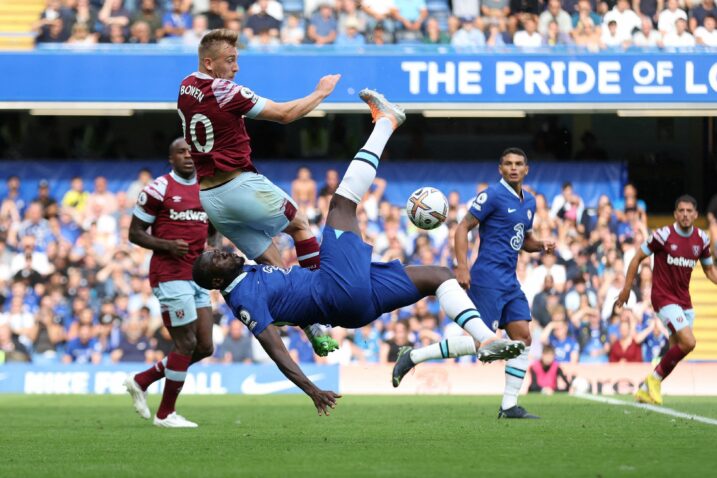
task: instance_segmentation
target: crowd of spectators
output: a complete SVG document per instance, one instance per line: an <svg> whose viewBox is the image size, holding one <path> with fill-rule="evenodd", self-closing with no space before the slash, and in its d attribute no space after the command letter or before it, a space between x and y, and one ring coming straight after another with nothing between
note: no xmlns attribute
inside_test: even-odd
<svg viewBox="0 0 717 478"><path fill-rule="evenodd" d="M488 0L163 0L49 0L35 26L37 43L108 44L137 44L160 43L196 46L207 30L221 27L239 31L242 45L248 47L306 44L348 46L398 44L448 44L458 47L501 47L509 45L525 48L573 45L591 50L637 47L684 48L699 45L717 47L717 8L713 0Z"/></svg>
<svg viewBox="0 0 717 478"><path fill-rule="evenodd" d="M127 191L110 192L105 177L96 177L89 187L77 176L64 194L52 197L47 181L41 181L33 201L24 202L19 177L7 178L7 192L0 205L0 362L27 361L42 363L156 362L171 350L172 342L161 321L159 304L147 280L150 252L128 243L128 229L137 195L152 178L150 171L142 170ZM614 313L611 306L623 284L625 268L648 233L646 207L631 184L624 187L624 196L616 205L603 195L596 204L587 204L568 182L557 197L546 198L538 192L533 234L558 239L555 256L521 253L516 270L532 308L533 356L540 357L542 345L550 345L558 362L654 361L667 345L666 333L650 305L651 270L643 266L626 308ZM359 330L330 329L330 333L342 344L340 350L323 359L315 356L301 330L285 327L285 339L293 357L307 363L394 362L399 346L428 344L464 331L444 316L435 300L425 299L413 306L392 312ZM373 246L376 261L397 259L407 264L438 264L450 267L454 264L453 236L472 199L449 192L450 209L446 223L433 231L421 231L409 225L403 209L382 200L388 182L378 177L358 209L358 220L365 240ZM210 362L262 362L269 360L241 322L233 318L216 290L212 294L215 321L214 332L216 351ZM330 199L339 182L339 172L330 169L319 184L305 167L299 169L290 191L320 236ZM287 235L275 238L286 264L297 264L295 251ZM470 262L476 257L480 238L471 236ZM225 239L225 248L234 247Z"/></svg>

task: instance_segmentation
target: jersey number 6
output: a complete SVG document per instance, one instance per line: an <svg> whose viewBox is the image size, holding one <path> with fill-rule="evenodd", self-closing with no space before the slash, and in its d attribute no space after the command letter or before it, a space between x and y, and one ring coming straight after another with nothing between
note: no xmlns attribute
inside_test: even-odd
<svg viewBox="0 0 717 478"><path fill-rule="evenodd" d="M214 133L212 124L209 118L202 114L197 113L192 116L189 126L190 133L192 142L194 147L198 152L207 153L213 149L214 141ZM202 123L205 131L205 143L201 144L198 140L196 132L197 123ZM182 122L183 135L186 139L186 120L181 110L177 109L178 113Z"/></svg>

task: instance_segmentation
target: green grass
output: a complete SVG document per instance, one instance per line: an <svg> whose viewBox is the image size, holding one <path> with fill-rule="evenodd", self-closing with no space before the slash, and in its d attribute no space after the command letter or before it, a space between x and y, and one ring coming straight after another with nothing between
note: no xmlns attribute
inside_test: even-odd
<svg viewBox="0 0 717 478"><path fill-rule="evenodd" d="M179 411L201 425L196 431L159 429L135 415L127 396L0 396L0 477L54 476L91 477L142 476L203 477L226 476L365 476L369 477L392 476L584 476L599 477L714 476L717 463L717 427L632 408L594 403L566 396L520 398L527 409L543 416L541 420L509 421L496 419L499 397L344 397L330 417L317 417L307 396L248 397L244 396L181 397ZM667 397L665 406L717 419L717 398ZM149 404L156 410L158 397L152 397Z"/></svg>

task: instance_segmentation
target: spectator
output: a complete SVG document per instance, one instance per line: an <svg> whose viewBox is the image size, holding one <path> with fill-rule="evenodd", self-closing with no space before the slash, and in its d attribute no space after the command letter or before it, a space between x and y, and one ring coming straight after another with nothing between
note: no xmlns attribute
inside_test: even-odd
<svg viewBox="0 0 717 478"><path fill-rule="evenodd" d="M304 18L309 19L315 13L319 10L320 6L324 4L329 5L332 9L336 10L340 8L341 0L303 0L304 10Z"/></svg>
<svg viewBox="0 0 717 478"><path fill-rule="evenodd" d="M31 235L27 235L22 238L20 252L13 257L10 267L11 273L14 275L26 268L28 265L33 270L44 276L50 273L53 269L45 253L37 250L35 237Z"/></svg>
<svg viewBox="0 0 717 478"><path fill-rule="evenodd" d="M395 30L395 26L393 20L396 10L396 8L393 0L361 0L361 7L367 17L367 29L373 32L380 24L383 31L381 35L385 37L386 34L392 34Z"/></svg>
<svg viewBox="0 0 717 478"><path fill-rule="evenodd" d="M579 344L581 352L579 360L582 363L607 363L610 350L607 333L599 314L597 310L586 306L575 313L579 325Z"/></svg>
<svg viewBox="0 0 717 478"><path fill-rule="evenodd" d="M393 332L392 337L381 344L381 360L380 358L381 363L395 363L398 356L398 352L401 347L407 346L412 348L414 344L409 337L410 328L408 322L401 320L393 324Z"/></svg>
<svg viewBox="0 0 717 478"><path fill-rule="evenodd" d="M659 18L660 13L664 8L664 4L665 0L632 0L633 10L640 16L646 17L656 24Z"/></svg>
<svg viewBox="0 0 717 478"><path fill-rule="evenodd" d="M4 363L23 362L31 362L30 355L26 347L13 335L9 325L8 324L0 323L0 366Z"/></svg>
<svg viewBox="0 0 717 478"><path fill-rule="evenodd" d="M523 24L526 18L530 17L537 22L539 16L543 10L543 0L510 0L510 13L511 15L508 22L508 28L511 34L513 34L518 30L518 25Z"/></svg>
<svg viewBox="0 0 717 478"><path fill-rule="evenodd" d="M26 206L25 201L22 197L21 192L21 182L19 176L13 175L9 176L6 182L7 192L4 201L8 201L12 203L15 207L16 213L23 214Z"/></svg>
<svg viewBox="0 0 717 478"><path fill-rule="evenodd" d="M98 36L95 27L99 21L98 16L98 11L96 7L90 4L89 0L77 0L72 10L72 27L81 24L85 26L96 41Z"/></svg>
<svg viewBox="0 0 717 478"><path fill-rule="evenodd" d="M168 38L181 38L186 31L191 28L192 22L192 16L183 9L182 0L172 0L172 8L163 15L162 20L162 26L164 34Z"/></svg>
<svg viewBox="0 0 717 478"><path fill-rule="evenodd" d="M428 11L426 5L425 0L394 0L396 9L394 14L399 30L402 29L408 32L412 32L420 38L423 25L428 15Z"/></svg>
<svg viewBox="0 0 717 478"><path fill-rule="evenodd" d="M712 14L709 14L704 17L703 26L698 26L694 32L696 44L711 47L717 47L717 30L716 28L717 22L715 18Z"/></svg>
<svg viewBox="0 0 717 478"><path fill-rule="evenodd" d="M307 32L307 36L310 42L320 45L333 43L336 39L338 30L338 24L334 15L333 9L327 4L323 4L319 7L319 11L313 14L309 22L309 26Z"/></svg>
<svg viewBox="0 0 717 478"><path fill-rule="evenodd" d="M266 5L266 10L267 14L281 22L284 20L284 13L282 4L276 0L267 0ZM257 0L247 11L248 15L252 15L260 13L262 11L262 7Z"/></svg>
<svg viewBox="0 0 717 478"><path fill-rule="evenodd" d="M370 38L370 43L377 45L383 45L387 44L390 40L390 33L387 33L384 27L384 23L377 23L372 32Z"/></svg>
<svg viewBox="0 0 717 478"><path fill-rule="evenodd" d="M90 194L84 191L84 186L82 178L78 176L72 178L70 185L70 190L65 193L62 200L62 204L80 212L84 211Z"/></svg>
<svg viewBox="0 0 717 478"><path fill-rule="evenodd" d="M54 359L57 355L57 347L64 341L65 337L64 330L61 324L61 318L57 316L53 313L51 308L46 308L42 307L36 314L36 320L30 332L30 337L33 343L33 349L35 354L39 354L48 359Z"/></svg>
<svg viewBox="0 0 717 478"><path fill-rule="evenodd" d="M566 319L560 317L564 317L564 310L555 312L552 320L543 330L541 334L541 342L544 347L550 345L555 351L555 358L558 363L577 363L579 356L579 346L577 342L569 333L568 323Z"/></svg>
<svg viewBox="0 0 717 478"><path fill-rule="evenodd" d="M485 45L485 36L481 30L475 28L474 23L475 20L471 18L464 18L462 21L462 27L453 36L450 43L455 47L479 47Z"/></svg>
<svg viewBox="0 0 717 478"><path fill-rule="evenodd" d="M77 337L69 341L65 349L65 354L63 357L63 363L94 364L98 364L102 361L101 350L101 346L94 334L91 326L85 324L79 327Z"/></svg>
<svg viewBox="0 0 717 478"><path fill-rule="evenodd" d="M353 20L349 20L345 23L346 33L339 33L339 34L336 40L336 45L343 46L359 46L365 44L365 39L363 35L359 32L359 26L357 22Z"/></svg>
<svg viewBox="0 0 717 478"><path fill-rule="evenodd" d="M156 6L156 0L141 0L139 8L132 17L132 24L135 24L140 21L144 22L149 26L151 39L153 43L162 38L164 34L162 26L162 18Z"/></svg>
<svg viewBox="0 0 717 478"><path fill-rule="evenodd" d="M226 363L252 363L252 336L248 334L243 323L236 319L229 321L228 332L220 348L220 360Z"/></svg>
<svg viewBox="0 0 717 478"><path fill-rule="evenodd" d="M591 18L587 17L578 21L572 34L576 45L585 47L590 51L596 51L600 49L600 39L602 36L602 32L599 27L596 27Z"/></svg>
<svg viewBox="0 0 717 478"><path fill-rule="evenodd" d="M91 33L89 28L83 23L76 23L72 28L72 32L70 36L67 40L67 44L82 45L92 45L97 43L97 37Z"/></svg>
<svg viewBox="0 0 717 478"><path fill-rule="evenodd" d="M607 29L603 29L601 37L601 49L616 48L628 48L631 42L631 36L626 35L619 30L617 22L613 20L607 24Z"/></svg>
<svg viewBox="0 0 717 478"><path fill-rule="evenodd" d="M633 45L640 47L662 47L662 36L658 31L654 30L652 21L646 17L642 17L642 26L640 30L633 35Z"/></svg>
<svg viewBox="0 0 717 478"><path fill-rule="evenodd" d="M450 43L450 38L445 31L441 30L438 22L435 18L431 17L426 21L426 33L423 38L423 43L428 44L446 44Z"/></svg>
<svg viewBox="0 0 717 478"><path fill-rule="evenodd" d="M644 362L653 363L658 361L667 351L669 347L669 334L658 317L652 317L649 321L648 325L641 335L645 334L642 344L642 357Z"/></svg>
<svg viewBox="0 0 717 478"><path fill-rule="evenodd" d="M494 23L499 25L502 32L507 29L507 20L510 14L510 8L509 6L510 0L483 0L481 3L481 10L485 23L492 24Z"/></svg>
<svg viewBox="0 0 717 478"><path fill-rule="evenodd" d="M346 23L350 21L355 23L359 32L363 34L366 32L367 26L367 17L365 13L357 7L357 3L356 0L342 0L339 2L340 8L338 18L338 28L339 34L346 33Z"/></svg>
<svg viewBox="0 0 717 478"><path fill-rule="evenodd" d="M40 14L39 20L34 24L33 29L38 33L38 39L61 38L59 41L64 41L69 37L71 28L74 23L74 15L72 11L64 7L60 0L47 0L45 9Z"/></svg>
<svg viewBox="0 0 717 478"><path fill-rule="evenodd" d="M39 204L42 209L42 215L45 219L56 218L59 212L57 201L50 193L48 180L43 179L38 182L38 191L37 195L33 200L33 202Z"/></svg>
<svg viewBox="0 0 717 478"><path fill-rule="evenodd" d="M96 176L94 183L94 189L93 193L89 194L87 201L87 209L90 215L94 216L95 218L103 214L114 214L118 208L117 200L114 194L108 190L106 177L102 176ZM145 34L148 32L145 29Z"/></svg>
<svg viewBox="0 0 717 478"><path fill-rule="evenodd" d="M213 29L224 28L227 5L223 0L209 0L208 10L200 13L207 18L208 26L209 30Z"/></svg>
<svg viewBox="0 0 717 478"><path fill-rule="evenodd" d="M536 48L543 45L543 38L537 31L537 26L535 21L529 17L525 17L523 25L523 30L516 32L513 38L513 44L518 47L523 48Z"/></svg>
<svg viewBox="0 0 717 478"><path fill-rule="evenodd" d="M250 40L261 32L268 31L270 36L278 38L280 23L277 19L268 14L267 10L268 6L268 0L258 0L257 5L261 8L258 12L252 15L247 19L243 34Z"/></svg>
<svg viewBox="0 0 717 478"><path fill-rule="evenodd" d="M543 43L548 46L566 45L574 43L569 35L559 30L558 22L552 21L548 25L548 32L544 36Z"/></svg>
<svg viewBox="0 0 717 478"><path fill-rule="evenodd" d="M193 47L198 47L201 39L208 31L208 25L207 18L202 15L196 15L192 21L192 29L184 32L182 36L182 44Z"/></svg>
<svg viewBox="0 0 717 478"><path fill-rule="evenodd" d="M559 298L559 294L554 285L554 281L552 275L546 275L544 279L543 290L534 296L531 309L532 317L539 323L541 327L545 327L551 320L551 315L550 310L554 309L558 304Z"/></svg>
<svg viewBox="0 0 717 478"><path fill-rule="evenodd" d="M663 36L676 32L676 22L678 18L687 21L687 15L685 11L679 8L678 0L667 0L667 8L660 13L658 23L658 29Z"/></svg>
<svg viewBox="0 0 717 478"><path fill-rule="evenodd" d="M281 30L281 43L288 45L298 45L304 42L305 35L305 31L297 15L289 15L286 20Z"/></svg>
<svg viewBox="0 0 717 478"><path fill-rule="evenodd" d="M705 26L705 18L710 15L714 18L717 18L717 7L715 4L715 0L702 0L699 5L693 5L690 7L689 30L696 33L698 27Z"/></svg>
<svg viewBox="0 0 717 478"><path fill-rule="evenodd" d="M506 42L504 36L504 32L501 32L500 27L496 24L491 24L488 28L488 36L486 40L486 45L492 47L502 47L506 45Z"/></svg>
<svg viewBox="0 0 717 478"><path fill-rule="evenodd" d="M145 335L146 329L146 323L138 318L131 318L123 324L123 333L118 347L110 353L112 362L148 362L152 359L147 355L150 351L150 346L149 341ZM146 309L146 314L149 315L149 309Z"/></svg>
<svg viewBox="0 0 717 478"><path fill-rule="evenodd" d="M685 48L694 47L696 43L694 36L687 31L687 21L681 18L678 18L675 23L676 31L664 35L663 42L664 47L679 48Z"/></svg>
<svg viewBox="0 0 717 478"><path fill-rule="evenodd" d="M556 392L564 392L568 390L570 382L555 359L556 357L555 351L551 345L544 346L540 360L537 360L531 364L530 369L531 380L528 392L539 392L546 395L551 395Z"/></svg>
<svg viewBox="0 0 717 478"><path fill-rule="evenodd" d="M105 33L112 33L109 28L115 25L121 27L123 35L126 37L130 23L130 12L123 7L124 0L106 0L98 15L98 19L103 25Z"/></svg>
<svg viewBox="0 0 717 478"><path fill-rule="evenodd" d="M570 16L566 11L562 9L560 0L548 0L547 8L544 12L540 14L538 22L538 32L545 37L548 33L549 25L552 22L556 22L558 27L558 31L564 34L569 34L572 29L572 20Z"/></svg>
<svg viewBox="0 0 717 478"><path fill-rule="evenodd" d="M632 38L633 31L641 27L641 19L634 11L630 9L628 0L617 0L615 7L604 15L603 20L603 39L608 35L610 21L616 22L616 31L609 36L620 39Z"/></svg>
<svg viewBox="0 0 717 478"><path fill-rule="evenodd" d="M314 363L320 360L315 355L311 344L306 335L296 328L289 328L288 330L289 342L288 349L291 356L294 361L300 363Z"/></svg>
<svg viewBox="0 0 717 478"><path fill-rule="evenodd" d="M138 173L137 179L132 182L129 187L126 194L127 198L127 202L130 204L135 204L140 193L144 188L152 179L152 174L150 170L146 168L142 168Z"/></svg>
<svg viewBox="0 0 717 478"><path fill-rule="evenodd" d="M142 21L138 21L133 23L130 29L130 34L129 43L136 44L147 44L156 43L152 36L151 26L146 22Z"/></svg>
<svg viewBox="0 0 717 478"><path fill-rule="evenodd" d="M301 167L297 172L297 177L291 182L291 196L297 204L300 209L305 210L308 208L312 208L317 199L317 188L316 183L312 178L310 170L306 167Z"/></svg>
<svg viewBox="0 0 717 478"><path fill-rule="evenodd" d="M328 169L325 174L325 180L324 184L319 192L319 196L333 195L337 188L339 183L339 177L338 172L334 169Z"/></svg>
<svg viewBox="0 0 717 478"><path fill-rule="evenodd" d="M635 322L622 317L619 324L619 338L610 345L609 362L613 363L618 362L642 362L642 356L641 348L636 339Z"/></svg>
<svg viewBox="0 0 717 478"><path fill-rule="evenodd" d="M20 225L18 232L18 238L21 240L28 236L34 237L34 241L35 249L41 252L45 252L51 242L56 241L50 228L48 220L43 217L43 210L41 204L37 202L33 202L27 208L24 221Z"/></svg>
<svg viewBox="0 0 717 478"><path fill-rule="evenodd" d="M577 6L577 10L574 12L567 12L572 14L572 21L573 27L577 27L580 21L588 18L592 20L593 26L599 26L602 22L601 16L594 11L590 0L579 0Z"/></svg>
<svg viewBox="0 0 717 478"><path fill-rule="evenodd" d="M124 32L124 28L122 26L114 24L116 25L111 25L106 29L104 34L100 36L100 43L119 44L123 44L127 42L127 37Z"/></svg>

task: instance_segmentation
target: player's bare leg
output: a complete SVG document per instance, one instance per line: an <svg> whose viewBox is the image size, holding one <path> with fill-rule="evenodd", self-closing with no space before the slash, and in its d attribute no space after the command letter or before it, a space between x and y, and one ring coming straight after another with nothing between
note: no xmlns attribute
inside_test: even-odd
<svg viewBox="0 0 717 478"><path fill-rule="evenodd" d="M203 307L197 309L196 332L196 345L192 357L191 365L213 355L214 351L213 338L212 334L214 321L211 307Z"/></svg>
<svg viewBox="0 0 717 478"><path fill-rule="evenodd" d="M660 361L653 371L645 380L636 394L636 399L641 402L651 403L662 405L663 401L661 391L661 382L673 371L677 364L693 351L696 345L696 339L691 327L686 327L670 335L670 348Z"/></svg>
<svg viewBox="0 0 717 478"><path fill-rule="evenodd" d="M466 292L460 287L453 274L448 268L437 266L410 266L405 268L406 273L418 290L421 296L435 295L446 314L472 336L449 337L437 343L413 350L407 347L399 352L399 357L393 370L392 379L393 386L397 387L406 373L419 363L429 360L444 358L453 358L465 355L476 355L482 362L490 362L501 359L507 359L520 355L525 345L519 341L500 339L486 326Z"/></svg>
<svg viewBox="0 0 717 478"><path fill-rule="evenodd" d="M522 320L507 323L505 330L510 339L521 341L525 346L523 352L518 356L507 361L505 367L505 385L504 394L498 417L501 418L540 418L530 414L522 407L517 404L517 399L529 366L529 352L532 340L528 321Z"/></svg>

